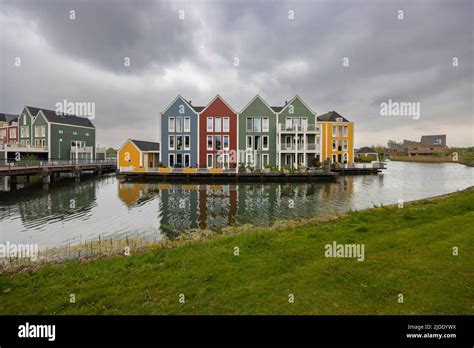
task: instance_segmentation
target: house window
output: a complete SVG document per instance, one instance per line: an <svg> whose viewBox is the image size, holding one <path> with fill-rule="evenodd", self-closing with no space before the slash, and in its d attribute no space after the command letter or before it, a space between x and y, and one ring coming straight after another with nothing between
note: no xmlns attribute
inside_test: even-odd
<svg viewBox="0 0 474 348"><path fill-rule="evenodd" d="M184 149L186 150L190 150L190 137L189 135L185 135L184 138Z"/></svg>
<svg viewBox="0 0 474 348"><path fill-rule="evenodd" d="M221 147L221 136L216 136L215 139L215 150L219 150L223 149Z"/></svg>
<svg viewBox="0 0 474 348"><path fill-rule="evenodd" d="M16 138L16 130L15 128L11 128L9 134L10 132L10 138Z"/></svg>
<svg viewBox="0 0 474 348"><path fill-rule="evenodd" d="M262 128L261 125L262 127L262 119L260 117L256 117L255 119L254 117L254 132L261 132Z"/></svg>
<svg viewBox="0 0 474 348"><path fill-rule="evenodd" d="M20 129L20 133L21 137L26 138L30 137L29 136L29 127L25 126L27 127L21 127Z"/></svg>
<svg viewBox="0 0 474 348"><path fill-rule="evenodd" d="M259 136L255 136L254 147L255 145L255 150L261 150L261 137Z"/></svg>
<svg viewBox="0 0 474 348"><path fill-rule="evenodd" d="M191 124L190 118L189 117L185 117L184 120L184 132L190 132Z"/></svg>
<svg viewBox="0 0 474 348"><path fill-rule="evenodd" d="M223 120L223 132L229 132L229 117L224 117Z"/></svg>
<svg viewBox="0 0 474 348"><path fill-rule="evenodd" d="M337 136L337 126L332 126L332 134L333 138L335 136Z"/></svg>
<svg viewBox="0 0 474 348"><path fill-rule="evenodd" d="M168 117L168 132L175 132L175 119L174 117L170 117L169 119Z"/></svg>
<svg viewBox="0 0 474 348"><path fill-rule="evenodd" d="M207 136L207 150L213 150L213 136Z"/></svg>
<svg viewBox="0 0 474 348"><path fill-rule="evenodd" d="M252 118L248 117L247 119L246 117L246 131L249 132L253 132L253 122Z"/></svg>
<svg viewBox="0 0 474 348"><path fill-rule="evenodd" d="M207 117L207 130L208 132L212 132L213 130L213 118L211 117Z"/></svg>
<svg viewBox="0 0 474 348"><path fill-rule="evenodd" d="M247 149L252 149L252 141L253 137L251 136L247 136Z"/></svg>
<svg viewBox="0 0 474 348"><path fill-rule="evenodd" d="M190 167L190 154L184 154L184 167Z"/></svg>
<svg viewBox="0 0 474 348"><path fill-rule="evenodd" d="M36 126L35 125L34 130L35 137L44 137L45 135L45 126ZM75 132L76 134L73 135L77 135L77 133L78 132Z"/></svg>
<svg viewBox="0 0 474 348"><path fill-rule="evenodd" d="M176 136L176 150L180 151L183 150L183 137L181 136Z"/></svg>
<svg viewBox="0 0 474 348"><path fill-rule="evenodd" d="M223 135L223 148L225 149L229 149L229 136L225 135L224 137Z"/></svg>
<svg viewBox="0 0 474 348"><path fill-rule="evenodd" d="M84 141L73 140L72 142L71 140L71 147L75 147L82 148L86 147L86 142Z"/></svg>
<svg viewBox="0 0 474 348"><path fill-rule="evenodd" d="M293 121L292 123L292 118L286 118L285 122L285 126L286 130L290 130L294 127L292 125Z"/></svg>
<svg viewBox="0 0 474 348"><path fill-rule="evenodd" d="M269 150L269 137L267 136L263 136L262 139L262 146L263 150Z"/></svg>
<svg viewBox="0 0 474 348"><path fill-rule="evenodd" d="M344 126L344 137L347 137L348 135L348 127L346 126Z"/></svg>
<svg viewBox="0 0 474 348"><path fill-rule="evenodd" d="M216 154L216 161L215 166L218 167L222 167L222 155L220 154Z"/></svg>
<svg viewBox="0 0 474 348"><path fill-rule="evenodd" d="M213 166L213 156L212 154L208 154L207 157L207 168L212 168Z"/></svg>
<svg viewBox="0 0 474 348"><path fill-rule="evenodd" d="M176 132L178 132L178 133L183 131L183 118L181 117L177 117L176 120Z"/></svg>
<svg viewBox="0 0 474 348"><path fill-rule="evenodd" d="M222 119L220 118L215 118L215 132L221 132L222 130Z"/></svg>
<svg viewBox="0 0 474 348"><path fill-rule="evenodd" d="M59 134L63 134L63 130L59 130L58 132ZM85 134L88 135L88 133Z"/></svg>
<svg viewBox="0 0 474 348"><path fill-rule="evenodd" d="M89 136L89 133L85 133L85 136Z"/></svg>
<svg viewBox="0 0 474 348"><path fill-rule="evenodd" d="M334 150L335 151L337 147L337 141L336 140L332 140L332 150Z"/></svg>
<svg viewBox="0 0 474 348"><path fill-rule="evenodd" d="M169 167L174 167L175 163L175 154L169 154Z"/></svg>
<svg viewBox="0 0 474 348"><path fill-rule="evenodd" d="M262 164L264 167L269 165L269 155L267 154L262 154Z"/></svg>
<svg viewBox="0 0 474 348"><path fill-rule="evenodd" d="M263 118L262 127L262 131L265 132L269 132L269 119L267 118Z"/></svg>
<svg viewBox="0 0 474 348"><path fill-rule="evenodd" d="M341 151L342 151L342 140L338 140L338 149L336 150Z"/></svg>
<svg viewBox="0 0 474 348"><path fill-rule="evenodd" d="M23 119L23 125L26 126L26 116L27 118L26 114L24 114Z"/></svg>
<svg viewBox="0 0 474 348"><path fill-rule="evenodd" d="M77 135L77 131L73 131L73 135Z"/></svg>
<svg viewBox="0 0 474 348"><path fill-rule="evenodd" d="M169 136L169 150L174 150L175 148L175 136Z"/></svg>
<svg viewBox="0 0 474 348"><path fill-rule="evenodd" d="M338 126L338 136L341 137L343 136L343 126Z"/></svg>
<svg viewBox="0 0 474 348"><path fill-rule="evenodd" d="M336 163L336 156L334 153L332 156L332 162L335 163Z"/></svg>
<svg viewBox="0 0 474 348"><path fill-rule="evenodd" d="M343 145L344 143L343 147L344 145L344 150L347 150L348 148L348 141L346 140L345 139Z"/></svg>

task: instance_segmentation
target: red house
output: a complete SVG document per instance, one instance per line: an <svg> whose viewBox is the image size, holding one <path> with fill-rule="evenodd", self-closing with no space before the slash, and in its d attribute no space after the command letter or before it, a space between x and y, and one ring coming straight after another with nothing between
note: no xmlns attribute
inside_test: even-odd
<svg viewBox="0 0 474 348"><path fill-rule="evenodd" d="M236 168L238 155L237 150L237 113L218 95L200 112L199 119L199 168L224 168L222 169Z"/></svg>

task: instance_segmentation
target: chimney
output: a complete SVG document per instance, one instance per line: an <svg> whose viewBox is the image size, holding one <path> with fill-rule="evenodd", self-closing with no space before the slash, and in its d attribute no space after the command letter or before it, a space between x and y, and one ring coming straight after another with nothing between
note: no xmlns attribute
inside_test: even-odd
<svg viewBox="0 0 474 348"><path fill-rule="evenodd" d="M189 104L192 105L192 101L190 100L189 99Z"/></svg>
<svg viewBox="0 0 474 348"><path fill-rule="evenodd" d="M289 104L288 103L288 101L285 101L285 105Z"/></svg>

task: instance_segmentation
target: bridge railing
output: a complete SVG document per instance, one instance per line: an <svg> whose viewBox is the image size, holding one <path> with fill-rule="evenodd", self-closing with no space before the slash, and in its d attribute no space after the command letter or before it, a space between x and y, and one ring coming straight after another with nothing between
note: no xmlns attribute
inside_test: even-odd
<svg viewBox="0 0 474 348"><path fill-rule="evenodd" d="M4 160L0 160L0 169L6 170L4 169L27 168L40 168L45 166L50 167L58 166L83 165L116 165L116 160L92 160L88 159L68 160L52 160L22 160L18 161Z"/></svg>

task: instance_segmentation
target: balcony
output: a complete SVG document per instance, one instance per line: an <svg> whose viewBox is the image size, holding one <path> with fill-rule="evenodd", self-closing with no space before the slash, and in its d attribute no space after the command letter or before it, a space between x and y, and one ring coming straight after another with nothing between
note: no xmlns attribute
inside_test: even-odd
<svg viewBox="0 0 474 348"><path fill-rule="evenodd" d="M279 124L277 129L279 133L293 133L297 132L306 133L312 133L317 134L315 133L320 133L320 127L311 124L307 125L293 125Z"/></svg>
<svg viewBox="0 0 474 348"><path fill-rule="evenodd" d="M301 144L285 143L281 143L280 146L280 152L290 152L294 151L303 152L320 152L320 145L313 143Z"/></svg>
<svg viewBox="0 0 474 348"><path fill-rule="evenodd" d="M91 146L71 146L71 150L69 151L76 153L92 153L93 151L93 147Z"/></svg>
<svg viewBox="0 0 474 348"><path fill-rule="evenodd" d="M34 145L18 143L0 143L0 149L3 150L15 152L47 152L49 148L45 145L46 146L38 145Z"/></svg>

